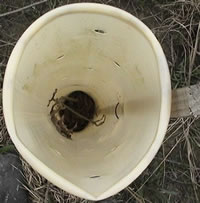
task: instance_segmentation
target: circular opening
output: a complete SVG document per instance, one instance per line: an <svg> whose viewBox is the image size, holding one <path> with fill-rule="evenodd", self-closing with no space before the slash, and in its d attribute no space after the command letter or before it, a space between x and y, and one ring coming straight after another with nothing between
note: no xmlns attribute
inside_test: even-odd
<svg viewBox="0 0 200 203"><path fill-rule="evenodd" d="M59 132L64 135L70 138L71 138L70 134L74 132L78 132L84 130L92 119L93 119L95 112L96 107L93 98L86 93L82 91L74 91L69 94L68 95L63 97L63 96L57 99L54 99L56 92L53 95L54 105L52 106L52 110L50 111L51 119L54 124Z"/></svg>
<svg viewBox="0 0 200 203"><path fill-rule="evenodd" d="M92 97L90 96L86 93L82 91L74 91L69 94L64 102L64 104L68 106L69 108L66 108L60 112L62 117L62 113L64 116L64 123L68 129L72 129L73 127L73 132L78 132L86 128L90 120L93 119L95 111L95 103ZM80 116L81 115L89 120L84 119ZM74 112L70 111L69 109L70 107ZM74 113L76 112L77 114Z"/></svg>

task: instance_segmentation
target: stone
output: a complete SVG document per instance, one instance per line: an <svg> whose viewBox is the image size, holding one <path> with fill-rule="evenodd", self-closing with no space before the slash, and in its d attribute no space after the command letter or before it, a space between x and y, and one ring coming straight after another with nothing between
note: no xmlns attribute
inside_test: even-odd
<svg viewBox="0 0 200 203"><path fill-rule="evenodd" d="M18 156L15 154L9 153L5 153L7 154L0 154L0 203L28 203L28 191L22 186L22 182L24 185L25 181L24 178L22 174L22 168L21 163Z"/></svg>

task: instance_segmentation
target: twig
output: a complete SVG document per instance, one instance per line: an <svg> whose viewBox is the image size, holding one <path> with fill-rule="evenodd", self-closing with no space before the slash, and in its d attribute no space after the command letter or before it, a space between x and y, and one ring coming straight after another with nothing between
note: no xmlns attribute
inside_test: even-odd
<svg viewBox="0 0 200 203"><path fill-rule="evenodd" d="M38 2L37 2L26 6L15 10L11 11L1 14L0 13L0 17L2 17L13 14L19 12L23 11L24 10L32 7L43 3L47 2L47 0L43 0Z"/></svg>
<svg viewBox="0 0 200 203"><path fill-rule="evenodd" d="M96 127L97 125L97 127L101 125L105 122L106 117L107 116L103 115L102 116L99 120L93 121L92 122ZM100 123L98 123L99 121ZM100 121L101 121L102 122L100 122Z"/></svg>
<svg viewBox="0 0 200 203"><path fill-rule="evenodd" d="M56 88L50 100L49 101L48 105L47 106L48 108L50 104L53 100L54 101L56 105L56 100L57 100L59 99L55 99L55 96L57 92L57 90ZM76 102L77 102L77 99L72 98L67 96L63 97L62 98L62 99L71 101ZM53 106L55 106L54 104Z"/></svg>
<svg viewBox="0 0 200 203"><path fill-rule="evenodd" d="M44 203L48 203L48 198L49 200L48 196L49 192L49 187L50 183L48 181L47 183L45 195Z"/></svg>
<svg viewBox="0 0 200 203"><path fill-rule="evenodd" d="M50 100L49 101L48 105L47 106L48 108L49 106L52 101L55 101L55 98L54 98L57 92L57 90L56 88Z"/></svg>
<svg viewBox="0 0 200 203"><path fill-rule="evenodd" d="M115 107L115 115L117 118L118 120L119 118L119 117L117 113L118 105L119 107L119 101Z"/></svg>
<svg viewBox="0 0 200 203"><path fill-rule="evenodd" d="M191 59L189 67L189 76L188 85L190 85L191 79L192 70L194 65L195 58L197 53L198 45L199 37L200 27L200 23L199 23L196 36L195 45L191 54Z"/></svg>
<svg viewBox="0 0 200 203"><path fill-rule="evenodd" d="M141 197L129 187L126 188L126 190L133 196L131 197L136 199L135 200L139 203L143 203L144 201L145 200ZM141 200L141 198L142 198L142 199Z"/></svg>
<svg viewBox="0 0 200 203"><path fill-rule="evenodd" d="M25 189L36 199L37 199L38 203L39 202L43 199L38 195L40 194L36 194L32 191L34 190L32 190L20 181L18 179L18 183L19 181L24 188Z"/></svg>
<svg viewBox="0 0 200 203"><path fill-rule="evenodd" d="M89 119L86 117L77 112L67 105L65 105L66 110L67 109L79 117L89 122L90 122L96 126L98 126L102 125L105 121L106 116L104 114L101 119L94 121L90 119ZM97 122L102 121L99 123Z"/></svg>
<svg viewBox="0 0 200 203"><path fill-rule="evenodd" d="M165 157L155 169L151 174L143 183L136 192L139 192L142 188L149 180L157 171L169 156L172 152L177 146L180 142L181 140L182 138L183 140L182 135L177 141L174 146L173 146Z"/></svg>

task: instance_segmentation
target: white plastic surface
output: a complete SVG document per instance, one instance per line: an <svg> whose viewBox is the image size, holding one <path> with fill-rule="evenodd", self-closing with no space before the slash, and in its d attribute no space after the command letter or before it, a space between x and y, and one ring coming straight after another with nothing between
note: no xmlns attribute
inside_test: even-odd
<svg viewBox="0 0 200 203"><path fill-rule="evenodd" d="M36 170L53 183L67 191L83 198L94 200L104 199L120 191L138 177L154 157L162 142L168 123L170 112L171 92L168 68L164 54L157 40L148 28L136 18L121 10L105 5L84 3L65 6L54 10L44 15L31 25L19 40L10 57L6 72L3 93L4 112L7 126L11 137L17 148L22 155ZM84 131L74 134L71 140L65 138L58 133L50 120L48 102L56 87L58 91L58 97L69 93L74 90L83 90L92 96L97 104L99 115L106 114L106 122L99 127L90 124ZM119 102L118 112L119 120L115 115L115 106Z"/></svg>

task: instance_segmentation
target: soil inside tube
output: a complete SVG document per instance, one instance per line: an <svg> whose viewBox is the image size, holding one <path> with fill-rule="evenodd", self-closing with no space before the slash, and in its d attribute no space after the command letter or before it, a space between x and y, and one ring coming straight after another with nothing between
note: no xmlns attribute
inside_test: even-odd
<svg viewBox="0 0 200 203"><path fill-rule="evenodd" d="M75 91L66 96L69 98L71 98L74 100L70 100L66 99L65 104L79 114L91 120L95 117L94 116L96 108L95 103L92 97L82 91ZM60 111L60 114L61 118L64 114L64 123L68 129L72 129L73 127L73 132L78 132L86 128L89 123L90 122L86 120L75 114L66 108L66 109Z"/></svg>

